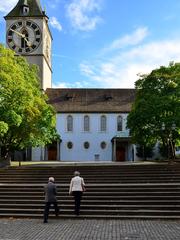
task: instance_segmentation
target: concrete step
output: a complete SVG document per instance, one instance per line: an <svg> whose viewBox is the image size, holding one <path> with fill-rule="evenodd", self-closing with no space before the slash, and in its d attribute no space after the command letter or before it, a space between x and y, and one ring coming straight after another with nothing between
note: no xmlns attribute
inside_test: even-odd
<svg viewBox="0 0 180 240"><path fill-rule="evenodd" d="M134 218L143 219L180 219L180 165L172 166L159 165L143 166L79 166L81 167L74 166L58 167L60 166L46 167L28 167L12 168L0 170L0 217L42 217L44 208L44 186L49 176L54 176L56 180L58 192L58 201L61 211L60 217L69 218L74 217L73 210L74 201L72 196L68 196L69 184L74 170L79 170L82 174L86 183L87 192L83 194L81 209L81 218L105 218L130 219ZM52 209L49 215L53 217Z"/></svg>
<svg viewBox="0 0 180 240"><path fill-rule="evenodd" d="M147 211L152 210L163 210L161 211L168 210L176 210L180 211L180 204L172 205L150 205L152 204L146 205L142 204L136 205L123 205L111 203L103 204L96 204L95 206L92 204L88 204L84 202L83 202L81 206L81 210L97 210L95 211L102 210L138 210L136 211L143 210ZM44 203L35 203L37 204L29 203L14 203L13 205L10 203L5 203L0 206L0 211L6 208L7 209L17 210L20 209L30 209L31 211L36 210L40 210L44 209ZM66 210L71 209L72 211L74 207L74 203L72 201L71 204L63 204L59 203L59 206L61 210Z"/></svg>
<svg viewBox="0 0 180 240"><path fill-rule="evenodd" d="M49 218L52 219L74 219L114 219L118 219L127 220L131 219L148 220L180 220L180 216L173 215L171 216L153 215L123 215L125 216L117 215L107 215L109 214L103 215L94 215L96 216L90 215L82 215L78 216L71 214L60 214L59 217L55 217L54 215L50 213ZM12 218L10 219L17 218L42 218L43 220L43 215L41 214L30 214L24 213L26 214L20 213L16 213L12 215L11 213L1 213L1 217L4 218Z"/></svg>

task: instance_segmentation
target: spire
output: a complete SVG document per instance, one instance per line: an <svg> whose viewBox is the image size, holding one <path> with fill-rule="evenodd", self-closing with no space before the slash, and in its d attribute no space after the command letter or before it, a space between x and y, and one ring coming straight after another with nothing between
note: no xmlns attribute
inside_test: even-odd
<svg viewBox="0 0 180 240"><path fill-rule="evenodd" d="M8 18L15 17L19 17L24 16L22 9L24 7L28 7L29 10L27 16L34 17L32 16L36 17L43 16L41 17L45 16L44 12L43 12L40 4L40 0L19 0L17 4L5 17L5 19Z"/></svg>

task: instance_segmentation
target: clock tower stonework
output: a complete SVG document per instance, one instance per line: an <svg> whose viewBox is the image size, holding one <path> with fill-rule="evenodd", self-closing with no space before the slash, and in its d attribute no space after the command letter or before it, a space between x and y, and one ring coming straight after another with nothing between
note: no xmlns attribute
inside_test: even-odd
<svg viewBox="0 0 180 240"><path fill-rule="evenodd" d="M38 65L39 69L40 87L45 90L52 87L52 75L51 52L52 36L50 30L48 26L48 17L42 9L39 0L19 0L16 6L12 9L10 13L5 16L6 24L6 39L7 47L15 51L17 55L21 55L25 57L29 63Z"/></svg>

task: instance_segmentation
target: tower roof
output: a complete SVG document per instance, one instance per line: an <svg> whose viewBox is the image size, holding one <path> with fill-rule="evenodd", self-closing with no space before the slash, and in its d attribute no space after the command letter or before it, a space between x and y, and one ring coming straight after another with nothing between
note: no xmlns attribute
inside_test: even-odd
<svg viewBox="0 0 180 240"><path fill-rule="evenodd" d="M29 12L28 16L45 16L45 14L41 7L40 2L40 0L19 0L17 4L5 17L5 19L11 17L18 17L23 16L22 9L23 6L28 6L29 8Z"/></svg>

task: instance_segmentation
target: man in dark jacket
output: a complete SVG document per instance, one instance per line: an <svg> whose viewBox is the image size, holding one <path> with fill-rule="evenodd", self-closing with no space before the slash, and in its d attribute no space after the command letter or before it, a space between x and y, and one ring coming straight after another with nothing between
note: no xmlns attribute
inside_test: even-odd
<svg viewBox="0 0 180 240"><path fill-rule="evenodd" d="M58 207L56 195L57 195L57 191L56 186L54 182L54 178L53 177L49 177L49 179L48 183L45 187L44 189L45 193L45 201L44 218L44 223L47 223L48 222L49 210L52 203L54 206L55 211L55 215L58 216L59 212L59 208Z"/></svg>

